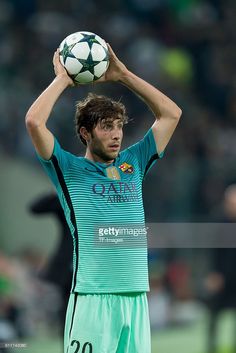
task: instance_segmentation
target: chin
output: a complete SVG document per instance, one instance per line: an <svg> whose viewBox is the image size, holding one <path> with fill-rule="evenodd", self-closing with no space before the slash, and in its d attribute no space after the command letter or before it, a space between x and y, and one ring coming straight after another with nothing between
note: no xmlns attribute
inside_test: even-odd
<svg viewBox="0 0 236 353"><path fill-rule="evenodd" d="M110 155L112 154L108 154L105 156L103 156L104 161L108 162L115 159L117 156L116 154Z"/></svg>
<svg viewBox="0 0 236 353"><path fill-rule="evenodd" d="M111 159L114 159L118 156L119 152L113 152L115 153L111 153L107 156Z"/></svg>
<svg viewBox="0 0 236 353"><path fill-rule="evenodd" d="M104 149L102 150L92 151L103 160L107 162L108 162L115 159L118 155L120 150L118 151L108 151Z"/></svg>

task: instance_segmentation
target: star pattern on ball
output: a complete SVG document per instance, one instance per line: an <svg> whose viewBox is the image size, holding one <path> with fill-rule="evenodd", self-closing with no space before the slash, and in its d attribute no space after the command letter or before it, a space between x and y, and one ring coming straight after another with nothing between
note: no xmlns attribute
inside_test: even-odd
<svg viewBox="0 0 236 353"><path fill-rule="evenodd" d="M58 54L62 55L62 56L64 60L64 63L68 57L74 58L74 56L71 52L71 50L72 46L67 44L66 42L65 42L63 47L60 53Z"/></svg>
<svg viewBox="0 0 236 353"><path fill-rule="evenodd" d="M79 41L79 43L84 42L86 42L89 46L90 50L91 49L93 44L96 43L100 45L102 44L95 38L96 36L97 35L93 35L82 33L84 37Z"/></svg>
<svg viewBox="0 0 236 353"><path fill-rule="evenodd" d="M88 71L95 76L94 69L95 66L101 62L102 61L95 61L93 60L91 52L90 51L88 58L86 60L82 59L78 59L78 60L83 66L80 72L81 73L87 71Z"/></svg>

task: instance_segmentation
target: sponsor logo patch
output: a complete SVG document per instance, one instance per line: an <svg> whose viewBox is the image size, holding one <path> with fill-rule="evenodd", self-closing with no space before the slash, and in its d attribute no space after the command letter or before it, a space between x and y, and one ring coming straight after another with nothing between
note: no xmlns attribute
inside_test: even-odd
<svg viewBox="0 0 236 353"><path fill-rule="evenodd" d="M109 178L115 180L120 180L120 176L119 171L116 167L112 166L113 167L109 167L106 169L106 173L108 177Z"/></svg>

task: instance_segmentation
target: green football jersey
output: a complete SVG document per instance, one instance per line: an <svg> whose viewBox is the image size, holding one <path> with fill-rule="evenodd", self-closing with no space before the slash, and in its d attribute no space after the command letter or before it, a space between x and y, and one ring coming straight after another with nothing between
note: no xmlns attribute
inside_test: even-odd
<svg viewBox="0 0 236 353"><path fill-rule="evenodd" d="M108 165L104 163L94 162L83 157L79 157L62 149L58 141L54 138L54 149L50 161L39 158L51 180L55 186L73 238L74 249L73 256L73 275L71 292L88 293L107 293L140 292L149 290L147 254L147 246L142 191L142 185L145 175L156 160L161 157L157 151L152 129L150 129L141 141L120 152L112 164Z"/></svg>

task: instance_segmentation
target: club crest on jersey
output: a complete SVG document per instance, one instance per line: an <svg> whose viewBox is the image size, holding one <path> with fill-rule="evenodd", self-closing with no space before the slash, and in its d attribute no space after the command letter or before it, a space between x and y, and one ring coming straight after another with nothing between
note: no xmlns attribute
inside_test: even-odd
<svg viewBox="0 0 236 353"><path fill-rule="evenodd" d="M134 169L133 166L125 162L124 163L119 166L119 167L121 170L123 172L127 174L129 174L133 173Z"/></svg>

